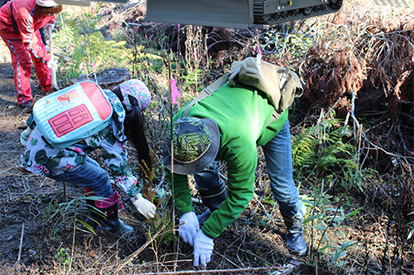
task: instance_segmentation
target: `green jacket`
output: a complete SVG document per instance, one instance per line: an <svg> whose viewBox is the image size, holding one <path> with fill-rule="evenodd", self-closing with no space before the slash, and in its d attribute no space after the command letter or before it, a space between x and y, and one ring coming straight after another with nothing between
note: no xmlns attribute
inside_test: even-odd
<svg viewBox="0 0 414 275"><path fill-rule="evenodd" d="M263 92L256 90L250 86L246 86L238 84L234 87L225 85L206 98L202 99L189 109L188 116L213 119L220 129L220 148L216 159L223 160L227 162L227 198L205 223L202 229L205 234L212 238L217 238L245 209L252 198L254 190L255 174L257 163L257 147L264 145L277 135L287 121L288 111L284 111L279 118L269 125L274 109ZM187 176L174 174L174 185L173 189L176 206L180 215L194 210L189 189ZM174 121L183 116L184 106L174 117ZM167 180L171 180L171 174L166 168Z"/></svg>

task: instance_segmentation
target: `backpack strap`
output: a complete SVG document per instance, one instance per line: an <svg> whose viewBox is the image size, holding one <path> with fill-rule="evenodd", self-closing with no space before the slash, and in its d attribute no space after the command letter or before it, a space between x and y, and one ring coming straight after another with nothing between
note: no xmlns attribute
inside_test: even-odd
<svg viewBox="0 0 414 275"><path fill-rule="evenodd" d="M231 73L227 73L215 81L207 87L203 89L201 93L187 105L186 109L183 112L183 117L186 117L190 108L194 105L199 101L211 95L212 94L221 87L225 85L227 83ZM271 118L267 125L268 126L273 122L278 119L279 115L275 110L273 113ZM282 79L281 84L284 87L287 81L287 79Z"/></svg>
<svg viewBox="0 0 414 275"><path fill-rule="evenodd" d="M227 82L230 75L231 74L227 73L215 81L207 87L203 89L201 93L189 104L187 106L183 113L183 117L187 116L189 109L199 101L209 96L221 87L225 85Z"/></svg>

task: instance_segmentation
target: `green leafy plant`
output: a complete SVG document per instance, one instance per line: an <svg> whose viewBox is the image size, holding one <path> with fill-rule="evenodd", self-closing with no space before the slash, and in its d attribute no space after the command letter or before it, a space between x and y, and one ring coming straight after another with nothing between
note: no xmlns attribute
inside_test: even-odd
<svg viewBox="0 0 414 275"><path fill-rule="evenodd" d="M46 223L51 229L52 238L60 233L61 231L66 229L68 223L73 225L73 229L74 235L76 230L78 230L96 235L94 228L98 222L94 217L99 216L104 216L105 214L97 208L88 204L86 200L93 201L98 201L104 199L103 197L95 196L81 196L66 202L50 204L42 213L42 216Z"/></svg>
<svg viewBox="0 0 414 275"><path fill-rule="evenodd" d="M348 219L358 214L362 208L359 208L349 213L345 213L344 209L340 206L332 207L332 197L324 188L324 180L322 180L320 187L312 186L312 190L308 190L308 195L303 200L311 210L309 214L304 221L304 225L310 225L311 234L311 246L315 250L311 250L310 259L313 264L317 264L317 259L322 258L329 266L337 268L343 266L346 261L342 260L346 257L347 253L351 247L358 245L358 243L351 240L346 240L346 238L342 232L343 223Z"/></svg>
<svg viewBox="0 0 414 275"><path fill-rule="evenodd" d="M303 132L295 136L292 146L292 152L294 161L293 166L295 177L300 181L305 181L317 184L321 179L325 179L325 182L330 182L330 188L337 183L347 190L354 188L358 191L362 191L361 183L359 182L361 175L359 168L354 159L356 154L355 146L346 142L351 133L347 126L340 126L340 121L336 119L329 119L307 129Z"/></svg>
<svg viewBox="0 0 414 275"><path fill-rule="evenodd" d="M319 120L318 124L306 129L295 137L292 145L294 176L301 184L305 194L302 199L310 210L304 221L305 228L311 240L310 261L315 266L321 259L330 268L335 269L344 265L349 251L359 243L347 239L343 233L344 229L344 222L360 212L362 208L346 211L355 208L345 195L337 196L331 195L341 190L340 194L347 194L351 189L363 194L365 177L370 177L372 173L368 170L360 169L357 164L357 151L354 145L348 142L352 134L347 126L341 126L341 121L333 118ZM340 204L338 199L343 197Z"/></svg>
<svg viewBox="0 0 414 275"><path fill-rule="evenodd" d="M60 250L53 256L58 260L66 265L70 265L71 261L70 250L67 248L60 248Z"/></svg>
<svg viewBox="0 0 414 275"><path fill-rule="evenodd" d="M66 55L71 59L65 62L59 62L59 76L64 76L63 81L67 84L71 84L70 80L82 74L89 75L108 68L121 67L130 68L130 62L133 58L132 49L128 48L126 41L107 40L102 33L98 30L94 24L86 26L80 25L82 21L71 20L67 21L61 20L62 27L53 33L53 42L56 52Z"/></svg>
<svg viewBox="0 0 414 275"><path fill-rule="evenodd" d="M72 247L70 255L69 253L69 249L60 249L58 253L54 256L70 267L69 270L70 271L74 257L74 251L76 231L78 230L91 233L95 235L94 224L91 224L98 222L91 215L92 211L96 215L100 215L104 216L105 214L97 208L87 204L87 200L92 201L96 201L104 199L103 197L93 196L81 196L69 201L60 203L53 208L47 208L49 215L46 220L46 224L52 224L52 235L56 235L62 230L66 229L68 223L72 225ZM81 216L90 222L89 223L81 220Z"/></svg>

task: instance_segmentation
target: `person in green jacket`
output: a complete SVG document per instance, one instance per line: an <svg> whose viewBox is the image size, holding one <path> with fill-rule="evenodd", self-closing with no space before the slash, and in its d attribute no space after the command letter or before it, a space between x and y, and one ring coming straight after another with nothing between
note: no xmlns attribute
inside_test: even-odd
<svg viewBox="0 0 414 275"><path fill-rule="evenodd" d="M301 82L295 73L263 61L258 61L253 57L233 63L227 83L216 90L210 95L191 103L177 112L173 119L172 129L168 129L163 151L163 158L167 179L171 181L171 173L174 173L173 187L175 203L180 216L179 233L183 240L194 247L194 265L206 265L211 259L215 239L245 210L254 193L255 172L257 164L257 150L259 145L263 148L272 191L285 222L288 232L286 236L287 246L291 252L297 255L305 255L307 248L302 232L303 217L306 210L299 198L298 190L292 178L292 158L288 116L288 108L295 98L302 90ZM210 209L211 215L204 214L197 217L193 208L187 175L194 175L196 185L203 202ZM227 184L221 179L217 163L220 159L227 163Z"/></svg>

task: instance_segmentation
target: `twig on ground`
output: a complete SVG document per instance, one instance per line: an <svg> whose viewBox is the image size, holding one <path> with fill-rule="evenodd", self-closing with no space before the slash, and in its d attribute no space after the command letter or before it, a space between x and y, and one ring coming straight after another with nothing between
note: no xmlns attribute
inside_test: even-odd
<svg viewBox="0 0 414 275"><path fill-rule="evenodd" d="M127 257L118 267L115 272L116 273L118 273L120 269L126 265L139 255L144 249L156 239L159 235L161 236L175 229L174 228L174 227L166 231L161 234L161 233L166 227L170 222L172 220L170 220L163 225L150 239L137 250Z"/></svg>
<svg viewBox="0 0 414 275"><path fill-rule="evenodd" d="M260 205L264 212L265 212L267 218L268 217L270 216L266 209L266 208L262 203L261 201L264 195L263 195L259 198L255 192L253 196L257 203L257 204L254 210L252 213L252 217L255 217L256 215L258 206L257 205Z"/></svg>
<svg viewBox="0 0 414 275"><path fill-rule="evenodd" d="M234 266L238 268L240 268L240 266L235 263L229 259L229 258L222 254L217 251L214 251L214 254L216 254L222 257L222 259L230 263Z"/></svg>
<svg viewBox="0 0 414 275"><path fill-rule="evenodd" d="M22 249L23 242L24 232L24 223L22 223L21 237L20 240L19 248L18 257L16 263L14 264L15 268L19 262L20 262Z"/></svg>
<svg viewBox="0 0 414 275"><path fill-rule="evenodd" d="M261 271L280 270L286 269L286 267L259 267L255 268L251 268L231 269L226 269L206 270L192 270L180 271L170 272L150 273L142 273L142 275L162 275L167 274L171 275L182 274L198 274L202 273L204 274L225 273L235 273L237 274L241 272L248 272L251 274Z"/></svg>

